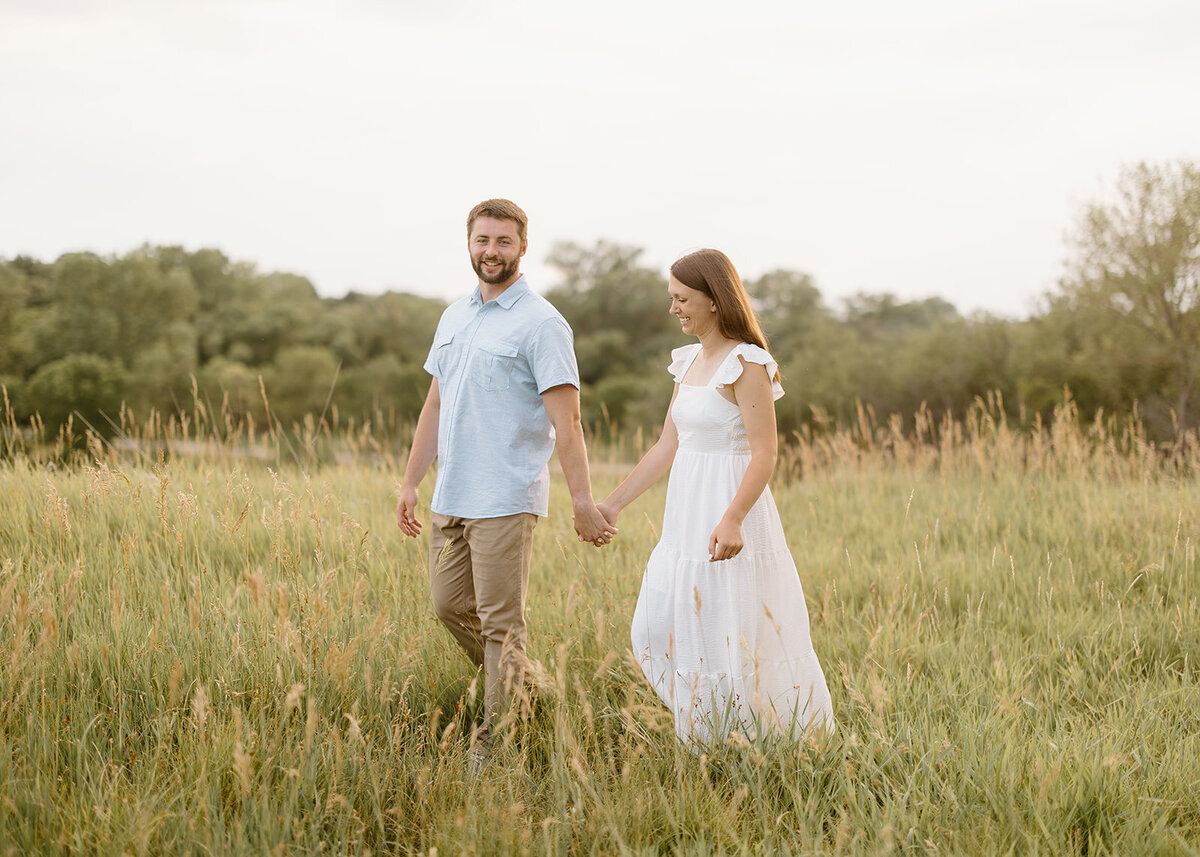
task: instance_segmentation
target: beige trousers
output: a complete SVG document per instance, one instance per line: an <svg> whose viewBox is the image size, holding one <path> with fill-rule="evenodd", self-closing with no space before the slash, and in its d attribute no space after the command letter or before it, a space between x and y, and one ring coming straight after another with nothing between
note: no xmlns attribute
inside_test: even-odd
<svg viewBox="0 0 1200 857"><path fill-rule="evenodd" d="M485 683L484 712L484 733L486 737L491 721L505 709L511 691L523 685L526 647L525 605L532 546L532 535L538 516L526 513L496 518L473 519L433 514L430 535L430 580L434 611L475 665L483 667Z"/></svg>

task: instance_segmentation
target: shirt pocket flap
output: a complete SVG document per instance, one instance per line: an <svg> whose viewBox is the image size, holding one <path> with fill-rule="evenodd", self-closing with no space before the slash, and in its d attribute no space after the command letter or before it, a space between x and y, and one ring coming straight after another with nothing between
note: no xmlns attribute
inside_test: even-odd
<svg viewBox="0 0 1200 857"><path fill-rule="evenodd" d="M510 358L519 356L519 349L517 345L505 342L487 342L480 346L481 350L500 357L506 357Z"/></svg>

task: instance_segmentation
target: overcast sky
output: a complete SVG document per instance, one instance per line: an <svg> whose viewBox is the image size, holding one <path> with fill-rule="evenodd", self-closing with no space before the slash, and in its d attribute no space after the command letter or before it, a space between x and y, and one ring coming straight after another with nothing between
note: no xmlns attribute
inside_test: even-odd
<svg viewBox="0 0 1200 857"><path fill-rule="evenodd" d="M539 291L556 282L543 257L554 241L612 241L644 248L643 263L663 269L678 255L704 245L724 249L748 279L778 267L811 273L830 304L856 292L890 292L908 300L941 295L960 308L1024 317L1057 281L1080 207L1110 191L1123 165L1200 156L1200 4L1190 0L815 2L782 2L480 0L258 0L189 2L0 0L0 258L26 254L48 260L73 249L118 255L145 243L219 248L235 259L307 276L324 296L392 289L453 298L474 284L465 250L465 214L480 199L505 195L524 207L531 219L526 273Z"/></svg>

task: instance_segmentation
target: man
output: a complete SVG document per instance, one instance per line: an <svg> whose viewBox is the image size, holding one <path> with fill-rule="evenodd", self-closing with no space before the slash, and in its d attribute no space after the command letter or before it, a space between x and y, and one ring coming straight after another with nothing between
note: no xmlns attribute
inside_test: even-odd
<svg viewBox="0 0 1200 857"><path fill-rule="evenodd" d="M399 496L397 521L405 535L418 537L423 525L417 518L418 486L436 456L438 461L429 544L431 592L435 612L475 664L484 668L484 723L477 750L486 754L489 726L507 703L508 690L523 682L526 639L524 613L533 531L538 516L547 515L549 490L548 460L555 446L573 503L575 528L579 539L601 547L617 532L598 511L593 499L580 414L578 372L570 327L550 303L532 291L519 269L527 247L527 217L511 200L493 199L474 206L467 219L468 251L479 283L473 293L448 307L441 318L424 368L433 378L418 421Z"/></svg>

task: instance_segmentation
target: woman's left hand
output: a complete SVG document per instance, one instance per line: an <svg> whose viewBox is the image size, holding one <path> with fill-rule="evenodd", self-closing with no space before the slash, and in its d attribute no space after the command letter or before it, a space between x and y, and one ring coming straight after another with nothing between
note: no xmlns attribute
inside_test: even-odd
<svg viewBox="0 0 1200 857"><path fill-rule="evenodd" d="M733 558L739 554L743 547L743 541L741 525L723 518L714 530L710 537L709 550L710 561L721 561Z"/></svg>

